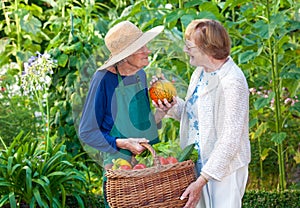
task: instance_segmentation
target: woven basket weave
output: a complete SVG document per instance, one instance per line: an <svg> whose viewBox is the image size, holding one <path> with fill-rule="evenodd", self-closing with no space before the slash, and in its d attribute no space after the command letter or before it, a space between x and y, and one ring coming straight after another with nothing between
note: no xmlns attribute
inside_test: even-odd
<svg viewBox="0 0 300 208"><path fill-rule="evenodd" d="M141 144L150 151L154 159L154 166L149 168L134 170L108 170L106 174L107 178L106 188L107 200L111 208L182 208L187 201L187 199L181 200L179 198L191 182L195 181L196 178L193 161L190 160L173 164L161 165L154 149L148 144Z"/></svg>

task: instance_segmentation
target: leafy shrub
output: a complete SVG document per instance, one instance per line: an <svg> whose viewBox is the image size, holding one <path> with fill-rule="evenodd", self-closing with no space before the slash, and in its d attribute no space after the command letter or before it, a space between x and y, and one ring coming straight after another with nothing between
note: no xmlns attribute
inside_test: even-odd
<svg viewBox="0 0 300 208"><path fill-rule="evenodd" d="M85 193L84 190L86 179L83 173L77 169L74 165L77 157L69 157L66 151L66 147L63 143L55 145L49 152L45 151L45 147L44 142L26 135L25 137L22 132L14 139L14 140L10 147L0 151L0 207L9 203L12 208L17 207L17 204L25 203L33 207L37 205L41 207L65 207L66 201L66 196L71 195L76 198L78 205L77 207L84 207L83 197Z"/></svg>
<svg viewBox="0 0 300 208"><path fill-rule="evenodd" d="M85 201L86 207L93 208L105 208L103 196L101 195L92 195L92 194L87 197L86 197ZM66 204L66 208L78 208L78 203L75 197L73 196L68 196L67 199Z"/></svg>
<svg viewBox="0 0 300 208"><path fill-rule="evenodd" d="M300 192L299 190L295 191L288 190L281 193L277 192L257 191L247 191L244 196L243 199L243 207L247 208L260 207L284 208L298 208L300 203Z"/></svg>
<svg viewBox="0 0 300 208"><path fill-rule="evenodd" d="M29 97L23 96L21 92L22 90L18 83L19 83L20 79L18 76L18 72L15 68L16 63L12 63L0 69L0 107L0 136L4 141L7 146L10 144L12 138L18 135L19 132L23 130L26 135L29 131L34 138L38 135L41 135L41 132L37 131L37 126L39 126L42 122L40 118L36 113L38 111L38 107L36 103ZM2 145L0 142L0 148Z"/></svg>

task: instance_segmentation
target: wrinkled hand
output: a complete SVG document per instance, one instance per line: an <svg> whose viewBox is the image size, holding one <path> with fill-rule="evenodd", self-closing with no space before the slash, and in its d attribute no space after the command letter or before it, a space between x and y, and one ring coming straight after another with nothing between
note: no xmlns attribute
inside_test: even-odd
<svg viewBox="0 0 300 208"><path fill-rule="evenodd" d="M155 115L154 115L156 123L159 123L165 116L169 110L170 109L177 103L176 99L173 95L172 102L173 103L169 103L166 98L165 100L164 98L163 103L160 99L156 102L159 102L157 103L153 101L152 102L153 106L154 105L156 109Z"/></svg>
<svg viewBox="0 0 300 208"><path fill-rule="evenodd" d="M152 103L156 109L158 109L166 113L176 104L177 104L177 101L175 96L172 97L172 101L170 104L166 98L162 100L158 99L157 104L156 102L152 100Z"/></svg>
<svg viewBox="0 0 300 208"><path fill-rule="evenodd" d="M188 197L188 200L184 207L185 208L195 208L197 205L200 199L202 191L203 188L206 183L200 176L197 180L189 185L180 198L180 199L184 199L184 198Z"/></svg>
<svg viewBox="0 0 300 208"><path fill-rule="evenodd" d="M162 119L172 107L176 104L177 104L177 101L175 96L172 97L172 101L170 104L167 99L160 100L160 99L157 100L157 104L156 102L152 100L152 103L155 108L156 108L155 117L156 123L159 123ZM165 80L164 74L160 74L160 77L156 76L152 76L152 80L150 82L150 86L151 86L156 82L159 80Z"/></svg>
<svg viewBox="0 0 300 208"><path fill-rule="evenodd" d="M129 138L125 139L117 139L116 142L118 147L122 149L126 149L130 151L135 155L141 154L145 149L146 148L139 144L142 143L147 143L150 141L144 138Z"/></svg>
<svg viewBox="0 0 300 208"><path fill-rule="evenodd" d="M165 79L164 74L160 74L162 75L160 77L156 76L152 76L152 78L150 82L150 86L151 86L157 81L160 79L164 80Z"/></svg>

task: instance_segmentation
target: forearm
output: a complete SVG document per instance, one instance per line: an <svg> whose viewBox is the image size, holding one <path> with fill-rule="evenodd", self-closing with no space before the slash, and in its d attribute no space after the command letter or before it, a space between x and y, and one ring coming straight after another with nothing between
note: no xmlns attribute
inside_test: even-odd
<svg viewBox="0 0 300 208"><path fill-rule="evenodd" d="M111 138L115 142L111 142L106 139L104 135L99 129L93 128L88 128L90 129L85 128L81 128L79 132L79 136L80 140L84 142L84 144L86 144L102 152L106 152L113 153L117 151L117 147L116 146L115 139Z"/></svg>
<svg viewBox="0 0 300 208"><path fill-rule="evenodd" d="M174 119L180 121L183 108L184 108L185 101L182 99L178 97L176 97L176 99L177 103L170 109L169 110L166 115L166 116Z"/></svg>
<svg viewBox="0 0 300 208"><path fill-rule="evenodd" d="M154 116L155 118L156 123L159 124L165 116L165 115L168 113L164 111L158 108L157 108Z"/></svg>

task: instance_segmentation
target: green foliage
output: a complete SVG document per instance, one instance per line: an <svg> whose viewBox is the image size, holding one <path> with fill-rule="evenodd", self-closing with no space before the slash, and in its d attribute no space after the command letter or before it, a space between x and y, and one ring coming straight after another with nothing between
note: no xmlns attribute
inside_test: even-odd
<svg viewBox="0 0 300 208"><path fill-rule="evenodd" d="M255 191L247 191L244 196L243 199L243 203L242 207L245 208L262 207L283 208L298 208L300 203L300 193L299 191L287 190L281 193L275 192L261 191L257 191L253 190Z"/></svg>
<svg viewBox="0 0 300 208"><path fill-rule="evenodd" d="M34 138L43 133L38 130L38 126L41 126L42 122L41 117L36 116L35 112L39 111L38 106L30 97L23 96L21 93L21 88L17 83L19 82L18 71L13 64L8 68L2 68L2 71L0 73L0 106L1 104L0 113L0 125L1 127L0 132L0 136L5 142L8 146L12 142L11 139L17 136L20 131L24 131L25 134L30 133ZM0 142L0 150L2 146Z"/></svg>
<svg viewBox="0 0 300 208"><path fill-rule="evenodd" d="M178 161L181 162L186 160L190 158L192 154L195 149L195 144L191 144L187 146L182 150L182 151L178 158Z"/></svg>
<svg viewBox="0 0 300 208"><path fill-rule="evenodd" d="M84 203L82 197L84 194L83 188L86 182L86 177L72 164L76 162L76 157L74 158L67 155L65 144L58 144L54 146L51 152L46 152L43 142L33 138L28 135L23 136L22 131L14 140L12 144L8 148L1 151L0 156L0 207L8 203L14 208L17 203L24 202L32 207L37 205L41 207L64 207L66 202L66 196L71 195L75 196L80 207L84 207Z"/></svg>
<svg viewBox="0 0 300 208"><path fill-rule="evenodd" d="M297 3L290 1L285 3L276 1L259 2L255 1L241 4L238 16L234 16L234 21L239 23L229 22L225 23L231 26L230 33L234 39L235 46L233 49L233 54L237 54L238 61L246 74L253 95L251 98L251 109L252 129L253 149L255 149L254 145L257 145L259 150L260 178L264 177L263 163L272 158L265 159L270 156L265 154L271 147L278 159L279 189L284 191L286 184L285 157L290 157L285 151L290 148L295 148L297 144L292 144L287 139L295 136L295 131L299 131L298 121L293 116L293 114L298 115L300 111L291 113L293 104L287 102L288 99L292 100L296 100L299 95L299 77L295 76L299 70L299 57L296 49L299 48L299 37L294 33L300 29L299 20L294 19L297 15ZM262 124L265 128L262 134L261 130ZM249 8L257 8L250 12ZM230 4L226 5L230 8Z"/></svg>
<svg viewBox="0 0 300 208"><path fill-rule="evenodd" d="M58 60L59 69L55 72L52 80L53 84L50 89L53 106L49 109L52 116L51 126L54 131L52 133L56 135L58 142L65 140L68 151L74 155L79 153L81 148L76 131L86 94L88 90L88 84L92 75L97 67L97 60L94 55L96 52L101 61L102 48L103 42L101 32L106 26L106 21L101 18L97 13L97 9L103 8L104 5L98 3L88 2L82 3L76 2L75 5L65 4L64 21L59 21L58 17L60 13L54 13L50 15L49 20L54 18L58 21L50 21L46 23L48 27L53 29L52 32L54 36L47 48L54 58ZM59 10L54 12L61 12Z"/></svg>
<svg viewBox="0 0 300 208"><path fill-rule="evenodd" d="M1 19L0 27L1 29L1 37L7 36L5 38L1 38L0 44L1 46L1 54L5 54L0 62L0 66L8 64L12 61L18 63L20 72L22 67L22 62L27 60L32 55L37 51L41 51L41 45L44 40L49 40L49 38L42 30L42 20L36 17L42 17L42 10L38 5L33 4L29 7L27 1L19 0L14 1L16 2L1 1L1 9L4 15Z"/></svg>

